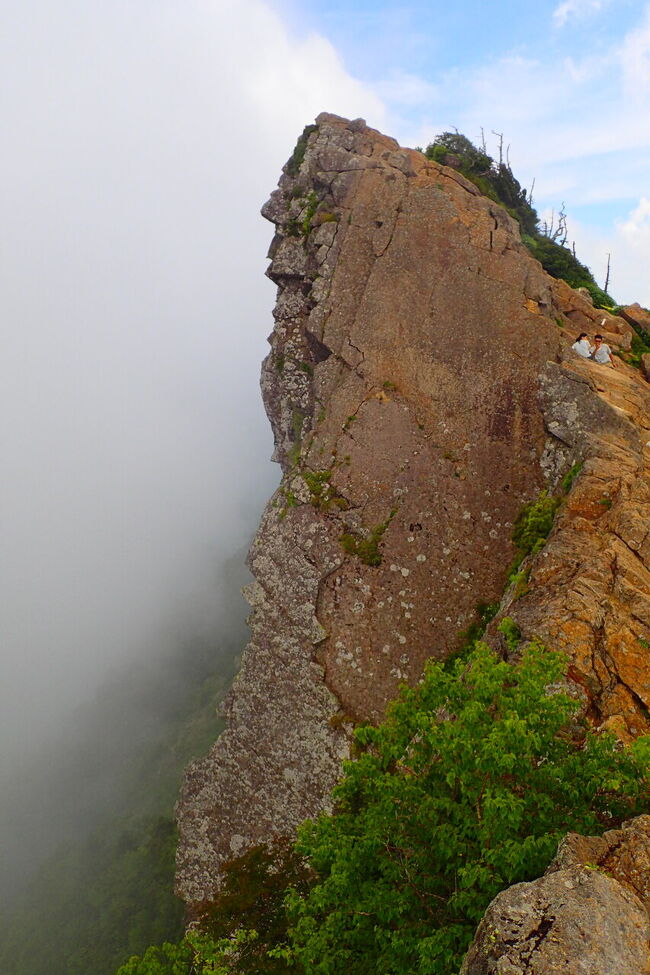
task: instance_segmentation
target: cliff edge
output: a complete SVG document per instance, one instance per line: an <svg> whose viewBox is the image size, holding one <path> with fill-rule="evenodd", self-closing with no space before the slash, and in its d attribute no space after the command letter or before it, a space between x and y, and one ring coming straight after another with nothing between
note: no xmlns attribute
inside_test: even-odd
<svg viewBox="0 0 650 975"><path fill-rule="evenodd" d="M584 465L543 551L528 564L526 591L508 591L501 611L515 617L525 636L539 634L572 658L571 674L593 720L629 736L647 730L650 701L650 539L647 516L650 493L650 394L640 373L621 363L617 371L578 360L569 348L578 331L602 331L612 347L629 348L633 328L545 273L521 242L517 222L461 175L365 126L324 113L306 130L262 214L275 225L268 275L279 285L271 349L262 370L262 391L283 472L282 484L266 508L250 554L251 639L227 704L227 728L206 759L189 766L179 804L178 892L189 904L210 899L219 885L219 865L261 842L290 833L300 821L326 808L356 721L379 719L401 681L417 682L427 657L445 658L459 646L459 632L475 621L477 604L501 599L513 551L511 532L519 510L546 488L554 489L572 465Z"/></svg>

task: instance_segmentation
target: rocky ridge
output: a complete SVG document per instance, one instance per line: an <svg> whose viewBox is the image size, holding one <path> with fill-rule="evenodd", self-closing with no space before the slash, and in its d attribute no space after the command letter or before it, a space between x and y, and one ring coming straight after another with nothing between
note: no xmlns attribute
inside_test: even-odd
<svg viewBox="0 0 650 975"><path fill-rule="evenodd" d="M456 171L437 164L364 125L324 114L306 131L262 213L276 226L268 274L279 285L270 353L263 366L262 390L283 471L282 484L268 505L250 554L251 639L227 705L228 726L206 759L189 767L179 805L178 891L189 904L211 898L218 886L220 864L258 843L290 833L301 820L327 807L354 720L378 720L401 681L416 682L427 657L444 658L458 646L459 632L475 619L476 604L500 598L512 556L512 525L521 508L580 461L584 465L543 551L526 566L526 589L507 592L501 611L515 618L525 637L539 635L570 655L573 678L594 721L630 736L648 727L650 635L647 513L650 394L639 372L622 364L616 371L578 360L569 348L578 331L601 331L613 347L628 348L633 330L627 321L599 310L562 282L550 278L522 245L516 221Z"/></svg>

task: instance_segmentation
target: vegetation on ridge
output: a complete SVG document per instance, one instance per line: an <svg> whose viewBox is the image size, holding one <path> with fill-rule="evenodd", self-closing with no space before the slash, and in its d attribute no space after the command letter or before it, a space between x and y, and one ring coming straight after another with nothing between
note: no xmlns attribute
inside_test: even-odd
<svg viewBox="0 0 650 975"><path fill-rule="evenodd" d="M567 667L564 658L534 642L523 648L518 664L504 663L482 642L449 670L439 663L429 663L423 681L414 688L404 688L380 727L362 727L355 732L359 758L344 764L344 777L334 792L335 812L302 825L295 851L307 870L289 859L280 872L286 889L286 917L278 916L276 888L271 925L258 925L250 911L226 916L215 939L206 926L179 945L155 949L123 966L117 975L182 975L268 972L313 975L369 975L384 971L396 975L454 975L488 902L505 886L542 874L566 830L595 834L647 809L649 740L645 739L626 749L609 736L595 734L576 718L578 702L556 689ZM244 886L246 872L230 879L231 886Z"/></svg>
<svg viewBox="0 0 650 975"><path fill-rule="evenodd" d="M573 288L585 287L591 295L595 306L611 308L616 303L596 282L590 270L578 260L573 252L558 240L557 233L547 232L541 227L538 215L532 204L532 192L528 194L513 174L510 164L501 158L498 163L483 149L479 149L463 134L446 132L438 136L424 151L427 157L442 164L451 164L475 184L484 195L503 206L519 223L522 240L534 256L551 276L563 279Z"/></svg>

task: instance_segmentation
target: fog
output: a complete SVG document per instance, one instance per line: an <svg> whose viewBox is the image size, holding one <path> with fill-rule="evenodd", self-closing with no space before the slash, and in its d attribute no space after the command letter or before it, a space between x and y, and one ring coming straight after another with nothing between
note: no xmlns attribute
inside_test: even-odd
<svg viewBox="0 0 650 975"><path fill-rule="evenodd" d="M225 563L238 565L280 472L269 461L273 442L259 396L258 375L272 323L274 288L263 276L272 229L258 214L303 127L323 108L383 123L378 100L346 74L330 46L319 37L294 38L268 6L250 0L1 0L0 5L0 120L4 135L0 166L0 327L2 334L0 437L3 471L0 492L1 525L0 794L37 765L39 752L90 712L103 686L129 685L131 707L133 673L144 683L184 636L238 631L245 608L221 582Z"/></svg>

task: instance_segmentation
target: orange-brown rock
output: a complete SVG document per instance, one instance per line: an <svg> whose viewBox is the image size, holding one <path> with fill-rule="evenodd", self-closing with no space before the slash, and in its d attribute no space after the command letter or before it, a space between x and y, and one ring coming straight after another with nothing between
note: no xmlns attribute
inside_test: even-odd
<svg viewBox="0 0 650 975"><path fill-rule="evenodd" d="M646 389L628 366L615 371L579 361L569 349L578 331L603 331L611 345L627 348L633 329L621 319L598 310L564 284L548 277L522 244L516 222L459 174L357 122L322 114L285 171L262 213L276 225L268 274L279 285L271 350L263 368L262 389L284 475L281 486L269 504L250 554L251 641L229 700L227 729L206 759L189 768L179 806L178 890L187 901L205 900L217 887L220 863L326 809L348 745L351 720L379 718L402 681L417 682L427 657L445 657L458 646L459 632L473 620L477 603L500 597L513 554L511 532L518 510L580 459L586 466L559 521L570 529L554 555L536 561L530 578L548 593L538 604L519 600L523 630L543 632L572 655L573 667L600 719L642 727L641 701L647 695L640 638L645 640L647 536L641 530L645 492Z"/></svg>
<svg viewBox="0 0 650 975"><path fill-rule="evenodd" d="M546 873L582 866L603 871L640 900L646 911L650 914L650 815L644 815L624 823L620 829L610 830L598 837L570 833L561 841L556 855Z"/></svg>
<svg viewBox="0 0 650 975"><path fill-rule="evenodd" d="M519 624L524 638L540 637L546 644L567 654L571 663L570 676L582 687L589 713L597 725L612 729L624 739L650 731L650 391L638 372L621 363L616 370L574 357L557 364L549 364L542 378L542 406L548 430L560 441L568 455L584 457L584 466L565 503L561 507L552 533L542 552L531 562L527 591L506 597L501 610Z"/></svg>
<svg viewBox="0 0 650 975"><path fill-rule="evenodd" d="M645 353L640 356L641 368L646 380L650 381L650 354Z"/></svg>
<svg viewBox="0 0 650 975"><path fill-rule="evenodd" d="M635 304L623 306L620 310L621 316L632 325L646 333L647 336L650 337L650 311L636 303Z"/></svg>

